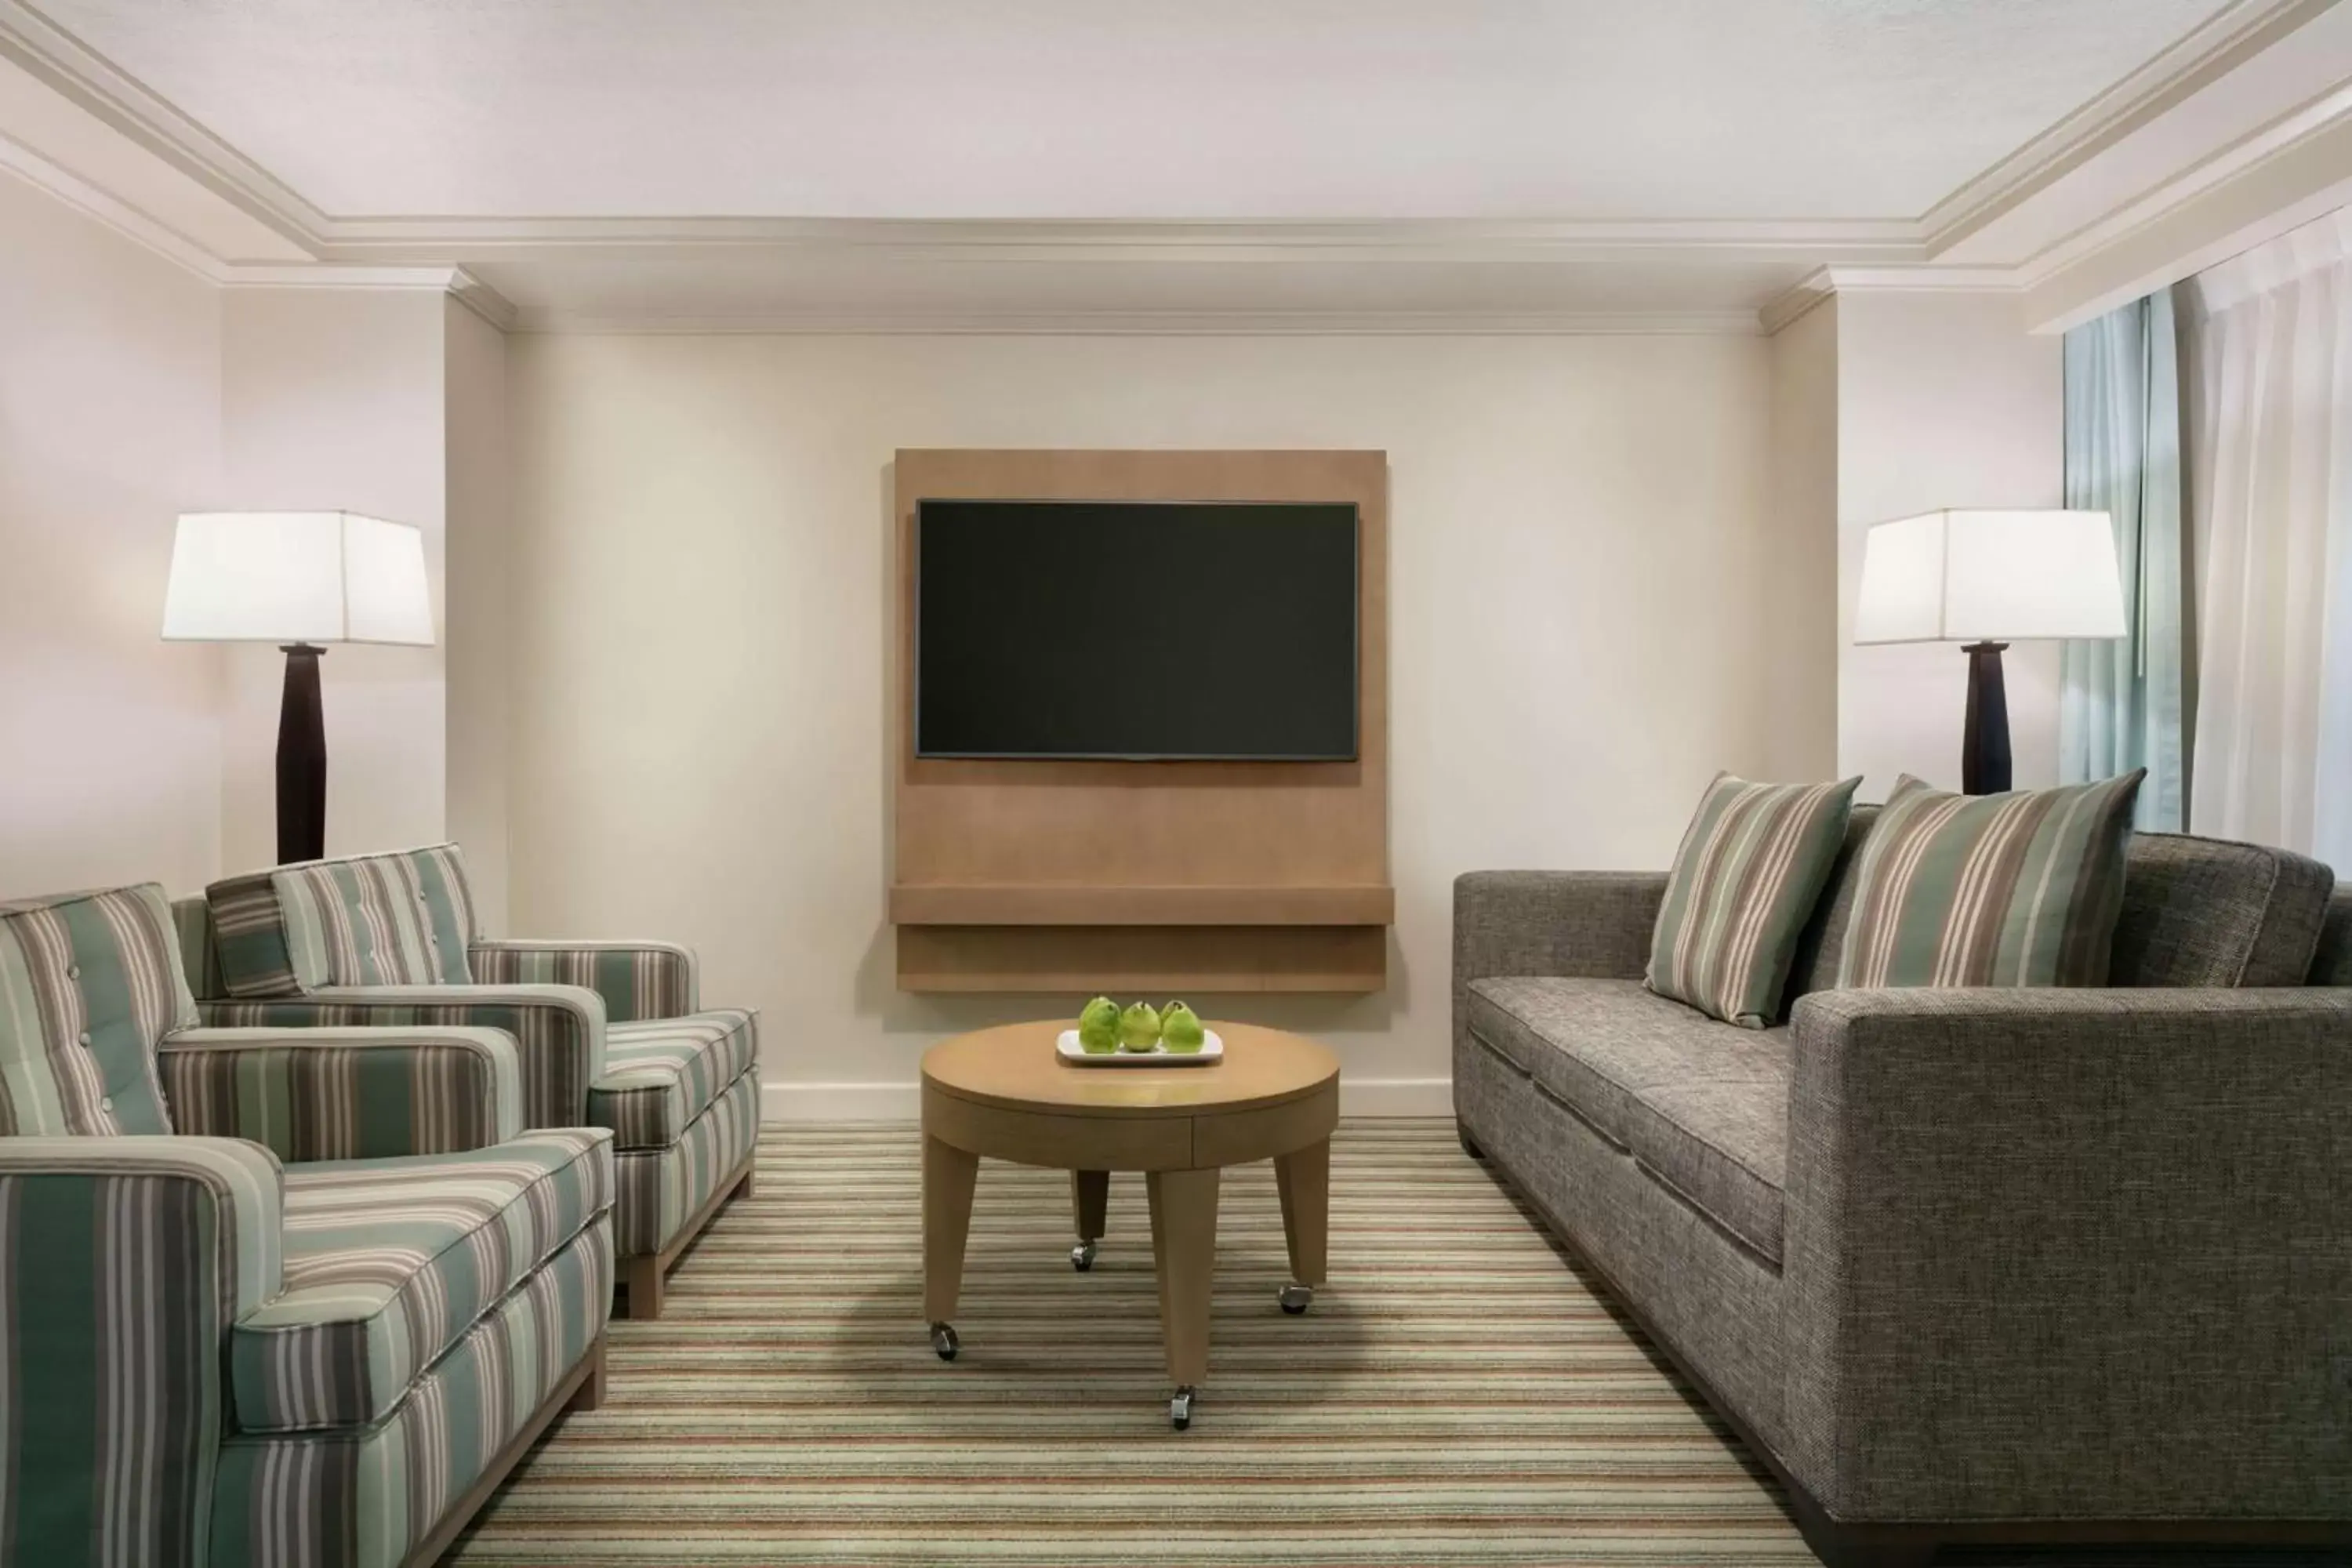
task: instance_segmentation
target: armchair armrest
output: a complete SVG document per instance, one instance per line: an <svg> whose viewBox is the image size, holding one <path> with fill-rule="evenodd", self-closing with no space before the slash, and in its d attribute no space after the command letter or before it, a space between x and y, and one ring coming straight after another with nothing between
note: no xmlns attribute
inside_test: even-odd
<svg viewBox="0 0 2352 1568"><path fill-rule="evenodd" d="M2352 1500L2352 993L2307 990L1987 990L1836 991L1806 996L1794 1011L1785 1261L1790 1466L1832 1514L1877 1520L1963 1518L1994 1497L2014 1517L2347 1517Z"/></svg>
<svg viewBox="0 0 2352 1568"><path fill-rule="evenodd" d="M20 1563L85 1562L102 1540L112 1561L141 1563L200 1562L226 1404L223 1377L229 1325L281 1289L283 1201L279 1164L265 1149L237 1141L179 1136L63 1137L0 1137L0 1280L5 1280L7 1402L19 1415L10 1457L8 1542ZM137 1503L90 1482L110 1469L136 1474Z"/></svg>
<svg viewBox="0 0 2352 1568"><path fill-rule="evenodd" d="M521 1089L521 1118L523 1128L584 1126L588 1085L604 1073L606 1016L602 997L593 990L567 984L441 984L322 988L306 996L201 1003L198 1009L205 1026L230 1027L316 1028L323 1026L488 1028L503 1031L515 1040Z"/></svg>
<svg viewBox="0 0 2352 1568"><path fill-rule="evenodd" d="M693 950L679 944L651 941L581 941L514 939L476 941L469 949L470 966L478 984L550 983L583 986L597 991L604 999L608 1023L682 1017L698 1010L698 961Z"/></svg>
<svg viewBox="0 0 2352 1568"><path fill-rule="evenodd" d="M252 1140L290 1163L478 1150L519 1135L523 1123L519 1051L511 1037L496 1028L421 1027L188 1028L165 1036L158 1049L158 1073L175 1125L183 1131Z"/></svg>

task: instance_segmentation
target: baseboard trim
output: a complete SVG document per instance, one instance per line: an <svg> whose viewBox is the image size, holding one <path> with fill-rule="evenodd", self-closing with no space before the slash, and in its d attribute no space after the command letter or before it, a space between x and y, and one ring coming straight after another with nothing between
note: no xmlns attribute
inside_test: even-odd
<svg viewBox="0 0 2352 1568"><path fill-rule="evenodd" d="M782 1122L822 1122L882 1121L913 1121L919 1118L919 1086L913 1082L851 1082L814 1083L770 1081L762 1084L762 1120ZM1351 1079L1343 1076L1341 1087L1342 1115L1381 1118L1445 1116L1453 1113L1451 1078Z"/></svg>

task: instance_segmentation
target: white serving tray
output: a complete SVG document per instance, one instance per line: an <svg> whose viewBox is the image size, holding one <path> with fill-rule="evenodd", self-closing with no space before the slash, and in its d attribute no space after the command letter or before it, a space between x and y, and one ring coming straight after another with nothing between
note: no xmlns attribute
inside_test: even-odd
<svg viewBox="0 0 2352 1568"><path fill-rule="evenodd" d="M1056 1039L1057 1054L1066 1061L1077 1066L1108 1068L1130 1067L1194 1067L1219 1061L1223 1054L1223 1039L1213 1029L1205 1029L1202 1048L1195 1053L1173 1053L1160 1046L1150 1052L1120 1051L1105 1054L1091 1054L1083 1050L1076 1029L1065 1029Z"/></svg>

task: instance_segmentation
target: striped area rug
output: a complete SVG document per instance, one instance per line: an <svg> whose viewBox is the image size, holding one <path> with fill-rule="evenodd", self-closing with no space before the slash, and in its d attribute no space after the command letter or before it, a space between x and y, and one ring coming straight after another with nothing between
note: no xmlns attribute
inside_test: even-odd
<svg viewBox="0 0 2352 1568"><path fill-rule="evenodd" d="M1285 1317L1274 1300L1287 1270L1270 1165L1227 1171L1222 1194L1211 1372L1190 1433L1169 1429L1141 1177L1113 1177L1108 1235L1091 1274L1071 1269L1067 1176L989 1163L982 1167L953 1365L934 1357L921 1320L918 1135L908 1125L765 1129L755 1197L732 1205L675 1274L665 1319L613 1325L608 1404L562 1422L447 1560L465 1568L613 1564L898 1564L1669 1565L1811 1564L1771 1487L1557 1253L1528 1214L1458 1148L1450 1121L1349 1121L1334 1142L1331 1282L1304 1318Z"/></svg>

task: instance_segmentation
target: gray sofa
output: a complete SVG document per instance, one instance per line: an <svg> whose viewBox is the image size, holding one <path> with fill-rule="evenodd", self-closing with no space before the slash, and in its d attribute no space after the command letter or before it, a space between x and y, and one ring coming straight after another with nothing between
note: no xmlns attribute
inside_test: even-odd
<svg viewBox="0 0 2352 1568"><path fill-rule="evenodd" d="M2352 1544L2352 900L2334 900L2327 868L2290 853L2179 836L2137 836L2106 990L1832 991L1857 847L1875 812L1857 807L1843 855L1801 945L1783 1027L1742 1031L1647 992L1641 984L1664 874L1504 871L1465 875L1455 886L1453 1084L1464 1145L1509 1181L1786 1487L1798 1525L1831 1564L1919 1564L1943 1547L2006 1542L2182 1542Z"/></svg>

